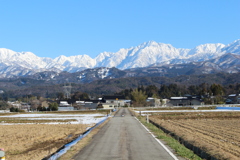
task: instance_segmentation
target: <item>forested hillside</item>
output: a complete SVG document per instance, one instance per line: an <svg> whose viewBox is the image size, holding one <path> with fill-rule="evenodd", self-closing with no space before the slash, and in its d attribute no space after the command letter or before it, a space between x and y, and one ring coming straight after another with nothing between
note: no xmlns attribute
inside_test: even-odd
<svg viewBox="0 0 240 160"><path fill-rule="evenodd" d="M198 86L204 84L212 85L213 84L218 84L224 87L224 94L229 94L239 92L238 90L234 90L231 86L240 84L240 76L238 73L234 74L222 73L217 74L213 74L197 75L188 76L184 75L170 78L168 77L137 77L110 79L94 81L90 83L84 84L71 83L72 88L71 92L73 93L78 91L87 93L87 94L96 96L103 95L109 95L113 94L118 93L126 89L133 89L142 86L147 87L145 86L153 85L160 89L163 85L167 86L171 84L177 85L179 87L178 90L183 94L184 88L188 88L190 86ZM39 80L35 80L27 78L18 78L20 79L8 80L0 80L0 88L5 92L2 96L2 98L11 97L19 97L28 95L32 95L52 98L57 97L61 93L63 93L63 86L66 84L54 84L48 81Z"/></svg>

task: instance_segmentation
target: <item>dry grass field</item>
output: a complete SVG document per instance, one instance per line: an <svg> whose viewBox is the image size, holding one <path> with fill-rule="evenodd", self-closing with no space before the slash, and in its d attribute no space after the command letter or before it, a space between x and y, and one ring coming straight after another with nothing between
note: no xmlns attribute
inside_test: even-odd
<svg viewBox="0 0 240 160"><path fill-rule="evenodd" d="M200 148L219 160L227 160L225 159L234 160L240 160L240 113L238 112L199 112L197 113L162 113L158 115L154 115L149 118L156 123L168 130L174 133L186 141Z"/></svg>
<svg viewBox="0 0 240 160"><path fill-rule="evenodd" d="M73 118L63 113L58 113L56 117L52 117L52 114L42 114L46 117L41 117L41 114L34 117L30 114L21 114L22 117L13 117L18 115L8 114L0 114L0 147L5 149L6 156L6 160L40 160L49 155L55 152L66 143L70 142L90 127L94 125L98 118L103 117L99 114L95 116L91 115L89 118L86 114L85 117L84 118L82 113L72 113ZM81 123L87 121L91 122L88 124ZM92 112L88 112L87 114L92 114ZM5 115L10 116L9 118Z"/></svg>
<svg viewBox="0 0 240 160"><path fill-rule="evenodd" d="M0 125L0 136L1 134L0 143L0 147L4 148L6 152L6 159L9 160L39 160L54 152L58 149L63 145L71 141L75 137L85 131L88 125L80 124L57 124L52 125L48 124L31 124L27 125Z"/></svg>

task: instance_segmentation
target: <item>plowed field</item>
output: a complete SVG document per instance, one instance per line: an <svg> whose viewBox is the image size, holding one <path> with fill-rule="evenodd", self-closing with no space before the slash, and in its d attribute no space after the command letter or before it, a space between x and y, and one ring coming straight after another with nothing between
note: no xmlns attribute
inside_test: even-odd
<svg viewBox="0 0 240 160"><path fill-rule="evenodd" d="M226 113L222 112L220 113L185 113L187 114L179 113L166 113L159 115L151 116L151 120L166 129L174 133L186 141L204 150L208 153L214 157L218 159L227 159L236 160L240 159L240 122L239 113Z"/></svg>

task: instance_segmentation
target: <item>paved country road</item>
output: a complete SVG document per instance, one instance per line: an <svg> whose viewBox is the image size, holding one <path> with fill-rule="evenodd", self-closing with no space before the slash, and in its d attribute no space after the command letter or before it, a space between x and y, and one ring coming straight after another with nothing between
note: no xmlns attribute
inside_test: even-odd
<svg viewBox="0 0 240 160"><path fill-rule="evenodd" d="M173 160L169 153L144 129L138 121L132 116L127 108L122 108L108 123L103 126L100 130L93 138L91 142L76 155L74 156L73 160ZM123 117L120 115L126 115Z"/></svg>

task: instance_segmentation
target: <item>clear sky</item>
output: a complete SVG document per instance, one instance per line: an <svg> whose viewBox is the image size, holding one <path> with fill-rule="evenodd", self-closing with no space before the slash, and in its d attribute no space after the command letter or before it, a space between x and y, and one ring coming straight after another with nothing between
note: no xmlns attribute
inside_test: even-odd
<svg viewBox="0 0 240 160"><path fill-rule="evenodd" d="M86 54L94 58L100 53L105 51L110 52L116 52L120 49L139 45L144 42L152 40L158 42L171 44L177 48L192 48L200 44L213 43L219 43L228 44L240 38L240 0L0 0L0 48L7 48L17 52L28 51L32 52L40 57L48 57L55 58L61 55L69 56Z"/></svg>

